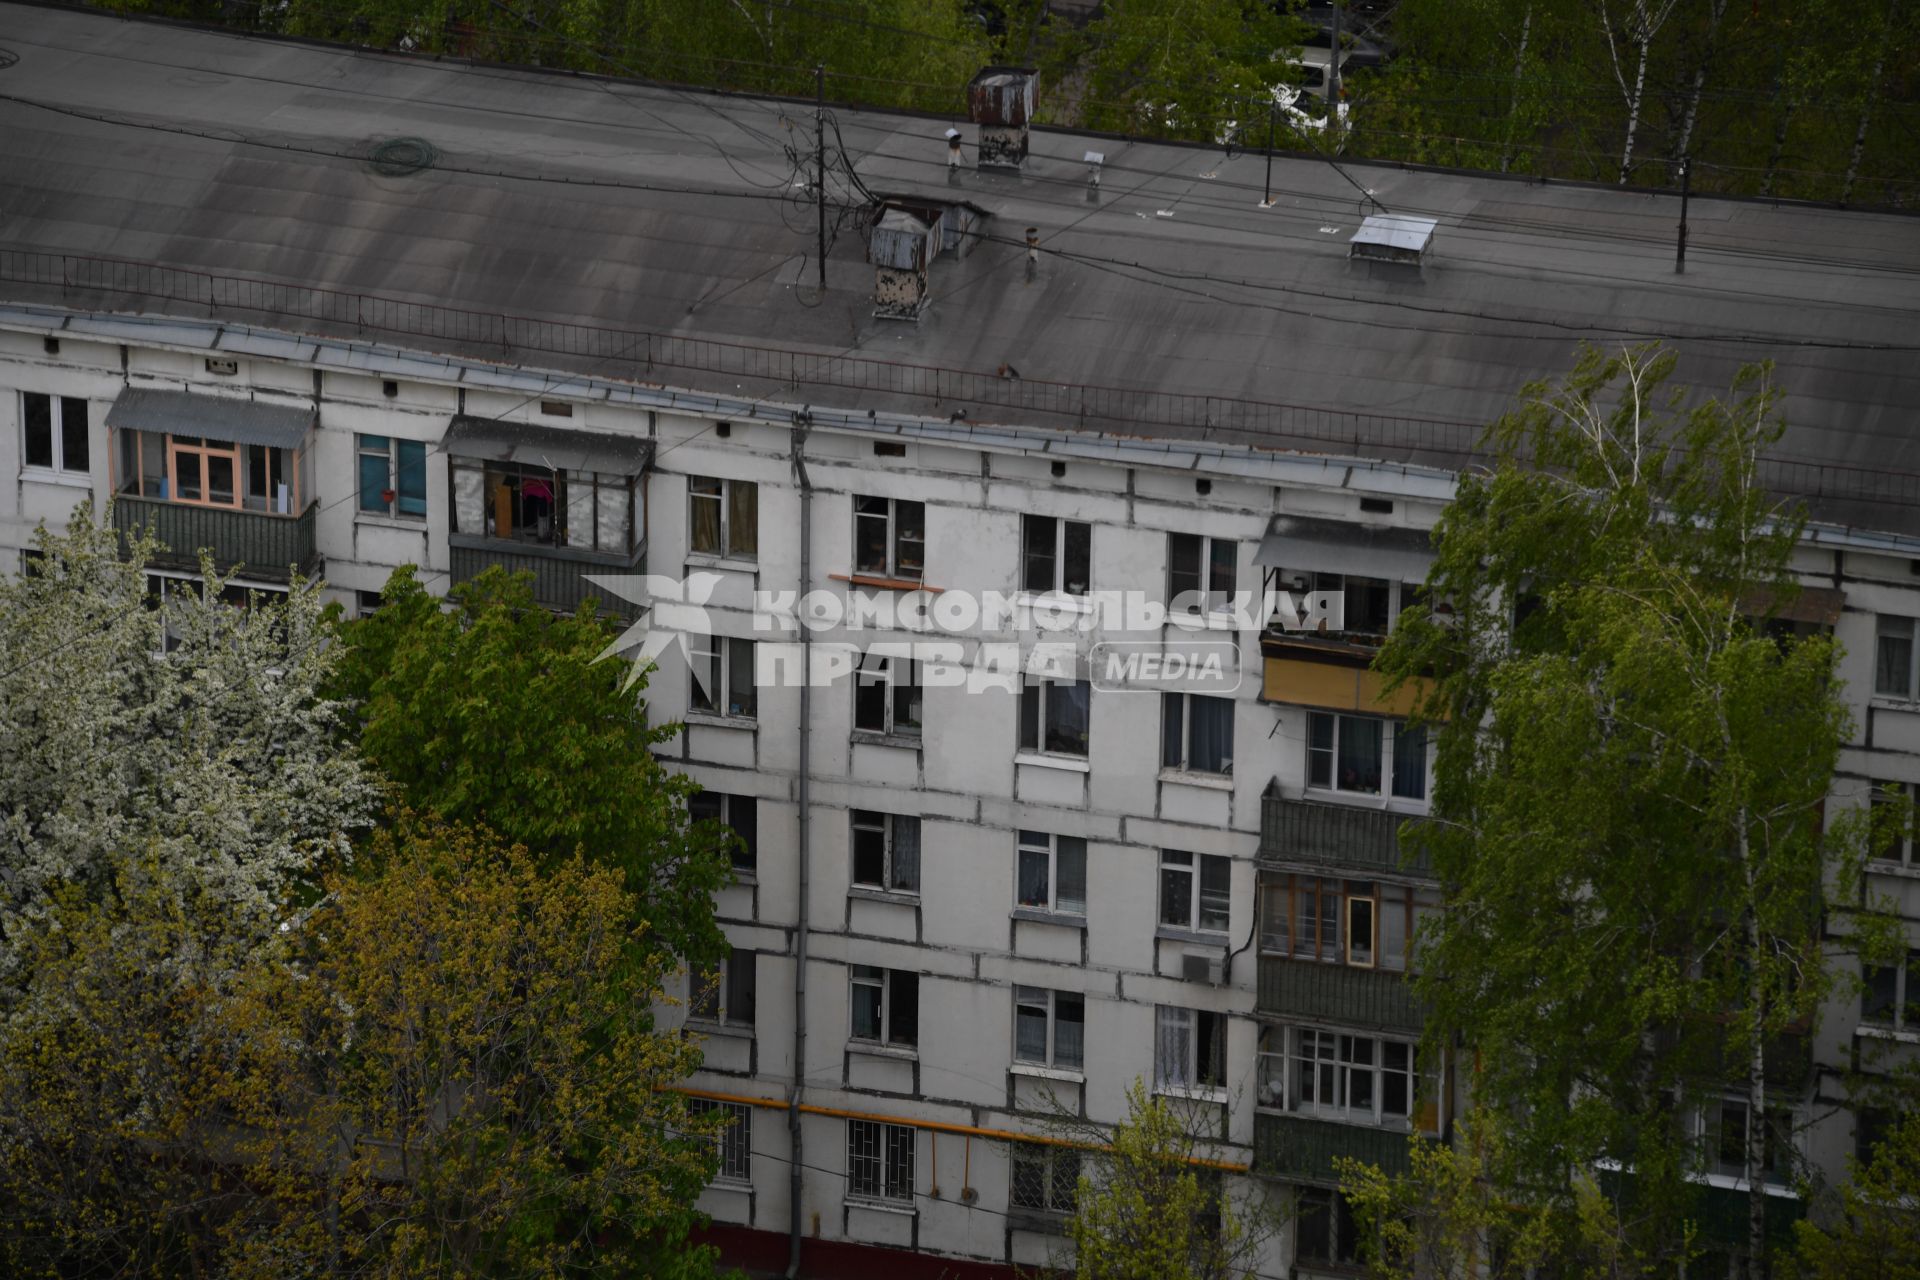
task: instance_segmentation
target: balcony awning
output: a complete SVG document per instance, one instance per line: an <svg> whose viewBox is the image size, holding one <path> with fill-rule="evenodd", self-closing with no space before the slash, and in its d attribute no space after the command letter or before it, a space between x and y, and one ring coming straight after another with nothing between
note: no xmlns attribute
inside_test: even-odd
<svg viewBox="0 0 1920 1280"><path fill-rule="evenodd" d="M452 417L441 446L450 455L549 468L629 476L640 475L651 456L652 443L644 438L563 429L466 415Z"/></svg>
<svg viewBox="0 0 1920 1280"><path fill-rule="evenodd" d="M111 429L162 433L242 444L289 448L298 448L316 421L313 407L176 391L129 387L120 394L105 419Z"/></svg>
<svg viewBox="0 0 1920 1280"><path fill-rule="evenodd" d="M1424 581L1434 555L1427 532L1403 527L1365 526L1339 520L1302 516L1276 515L1256 551L1255 564L1264 567L1280 567L1303 572L1325 572L1402 581Z"/></svg>

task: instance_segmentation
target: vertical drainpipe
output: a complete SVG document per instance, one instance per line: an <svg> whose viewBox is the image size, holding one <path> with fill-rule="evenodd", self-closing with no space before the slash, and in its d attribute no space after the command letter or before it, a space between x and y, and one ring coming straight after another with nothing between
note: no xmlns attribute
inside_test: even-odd
<svg viewBox="0 0 1920 1280"><path fill-rule="evenodd" d="M803 610L798 610L802 683L799 692L798 769L798 886L795 935L794 1023L792 1077L788 1118L790 1141L790 1227L788 1280L797 1280L800 1270L803 1229L803 1161L801 1105L805 1080L807 1011L806 1006L810 851L810 633ZM791 435L792 465L800 493L800 579L797 601L804 601L811 584L811 487L803 456L809 424L797 416Z"/></svg>

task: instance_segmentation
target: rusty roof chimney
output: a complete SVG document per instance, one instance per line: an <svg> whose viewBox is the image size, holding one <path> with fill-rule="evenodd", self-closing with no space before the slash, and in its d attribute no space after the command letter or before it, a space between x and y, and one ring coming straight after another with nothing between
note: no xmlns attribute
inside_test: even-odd
<svg viewBox="0 0 1920 1280"><path fill-rule="evenodd" d="M1028 155L1029 127L1036 103L1038 73L1032 68L988 66L975 75L967 87L968 117L981 128L977 152L978 167L1021 170Z"/></svg>

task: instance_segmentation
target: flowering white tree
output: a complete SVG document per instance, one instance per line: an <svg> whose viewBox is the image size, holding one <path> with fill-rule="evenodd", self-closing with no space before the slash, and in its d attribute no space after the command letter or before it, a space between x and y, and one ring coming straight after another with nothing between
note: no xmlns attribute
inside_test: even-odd
<svg viewBox="0 0 1920 1280"><path fill-rule="evenodd" d="M111 884L122 859L134 852L174 885L172 898L214 907L221 930L256 937L278 927L300 877L328 855L346 855L350 832L369 824L379 799L378 785L343 739L338 708L319 693L331 664L328 621L316 592L298 583L284 598L257 597L244 609L222 601L229 584L208 569L204 584L183 582L162 604L150 600L146 565L155 544L138 538L123 558L119 536L82 507L63 536L41 529L25 575L0 582L0 815L0 1012L12 1004L25 943L57 893L97 891Z"/></svg>

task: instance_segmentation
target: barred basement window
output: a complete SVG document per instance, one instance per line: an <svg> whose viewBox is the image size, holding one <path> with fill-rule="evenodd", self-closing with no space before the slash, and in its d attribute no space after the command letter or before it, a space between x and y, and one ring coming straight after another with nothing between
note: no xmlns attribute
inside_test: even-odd
<svg viewBox="0 0 1920 1280"><path fill-rule="evenodd" d="M1075 1212L1081 1164L1079 1152L1073 1149L1021 1143L1012 1143L1009 1195L1009 1207L1065 1215Z"/></svg>
<svg viewBox="0 0 1920 1280"><path fill-rule="evenodd" d="M748 1105L701 1098L690 1098L689 1111L696 1115L707 1115L719 1111L728 1117L727 1124L716 1137L720 1165L715 1175L715 1182L747 1184L751 1182L752 1131L752 1108Z"/></svg>
<svg viewBox="0 0 1920 1280"><path fill-rule="evenodd" d="M912 1203L914 1195L915 1149L916 1131L911 1127L864 1120L848 1120L848 1198Z"/></svg>

